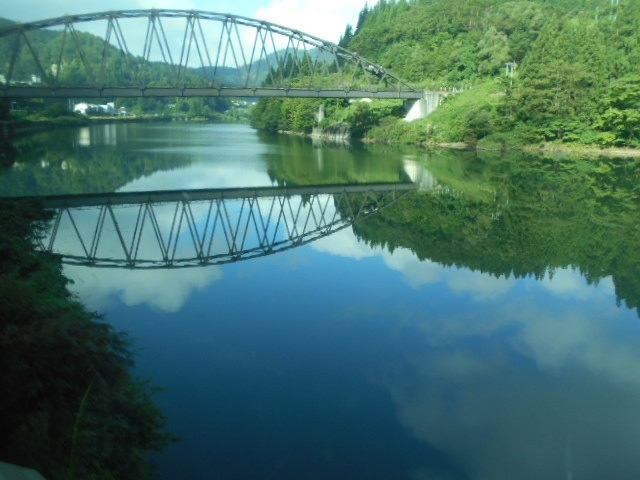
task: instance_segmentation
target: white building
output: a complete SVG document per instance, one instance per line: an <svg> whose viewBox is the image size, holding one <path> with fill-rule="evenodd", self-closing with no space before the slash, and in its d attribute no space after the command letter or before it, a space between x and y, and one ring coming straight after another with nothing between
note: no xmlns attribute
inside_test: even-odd
<svg viewBox="0 0 640 480"><path fill-rule="evenodd" d="M82 103L75 104L73 108L73 112L77 112L86 115L92 113L98 113L112 115L116 114L115 106L114 102L109 102L105 104L99 105L93 104L89 104L85 102L80 102Z"/></svg>

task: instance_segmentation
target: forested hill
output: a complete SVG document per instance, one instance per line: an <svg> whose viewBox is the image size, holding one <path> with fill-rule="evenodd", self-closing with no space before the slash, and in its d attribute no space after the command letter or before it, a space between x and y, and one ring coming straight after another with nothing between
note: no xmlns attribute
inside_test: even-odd
<svg viewBox="0 0 640 480"><path fill-rule="evenodd" d="M82 45L87 62L95 66L107 59L106 70L109 80L116 84L127 84L132 82L131 65L136 62L130 54L123 54L111 44L105 55L104 38L86 32L78 31L74 34L75 41L69 41L62 30L41 29L30 31L28 38L29 48L25 50L38 52L42 65L64 65L57 74L57 79L61 84L81 85L87 82L86 69L75 45L76 41ZM152 98L148 97L108 99L82 97L73 100L101 104L110 100L115 102L116 107L123 107L139 116L145 115L154 116L225 118L222 114L230 109L230 100L221 98ZM46 98L48 99L14 99L16 108L11 111L0 102L0 120L26 121L49 120L69 112L67 99ZM151 62L147 67L145 74L149 82L156 82L161 85L169 83L174 74L170 66L161 62ZM18 58L13 67L12 78L18 81L28 81L37 70L32 62ZM15 61L14 44L5 38L0 38L0 65L6 67ZM195 84L206 84L211 73L204 69L188 68L185 73L188 82ZM237 78L237 69L221 68L223 79L231 82ZM10 27L17 22L0 17L0 29ZM28 58L29 54L23 56Z"/></svg>
<svg viewBox="0 0 640 480"><path fill-rule="evenodd" d="M448 86L461 87L460 82L474 82L485 77L498 75L504 72L506 63L515 62L520 68L530 61L529 56L536 48L538 38L546 44L566 28L582 30L584 34L594 27L609 32L611 17L632 4L630 0L622 0L616 5L611 5L611 0L519 1L489 0L403 0L397 1L381 0L374 8L364 7L354 34L348 26L342 40L342 45L378 62L409 80L433 87ZM569 58L565 54L592 48L593 38L564 38L553 47L560 52L547 51L546 56L556 65ZM617 50L618 45L609 45Z"/></svg>
<svg viewBox="0 0 640 480"><path fill-rule="evenodd" d="M640 125L640 51L637 34L640 30L640 3L636 0L544 0L518 1L487 0L380 0L376 6L363 8L356 27L348 26L340 42L342 46L358 53L422 87L430 89L463 89L464 93L448 98L444 106L427 120L405 124L369 114L364 136L386 141L427 142L451 142L458 141L494 143L533 143L554 141L611 146L638 146L637 130ZM347 121L357 115L342 112L333 119ZM507 64L514 70L512 76L507 69Z"/></svg>

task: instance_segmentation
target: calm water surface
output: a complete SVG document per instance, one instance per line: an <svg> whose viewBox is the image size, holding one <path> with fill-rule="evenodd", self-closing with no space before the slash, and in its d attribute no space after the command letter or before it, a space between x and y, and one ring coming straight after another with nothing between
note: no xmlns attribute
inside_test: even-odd
<svg viewBox="0 0 640 480"><path fill-rule="evenodd" d="M637 479L640 475L637 440L640 436L640 327L637 308L640 283L638 225L637 166L630 160L525 158L371 147L346 148L315 145L306 139L269 137L239 125L133 124L70 130L34 137L20 146L18 164L0 178L1 195L49 194L288 185L346 184L405 181L411 168L427 172L428 187L405 197L369 219L304 246L246 261L186 269L131 270L68 266L64 269L81 299L135 339L138 374L168 388L156 398L169 417L169 428L183 439L157 458L161 479L542 479Z"/></svg>

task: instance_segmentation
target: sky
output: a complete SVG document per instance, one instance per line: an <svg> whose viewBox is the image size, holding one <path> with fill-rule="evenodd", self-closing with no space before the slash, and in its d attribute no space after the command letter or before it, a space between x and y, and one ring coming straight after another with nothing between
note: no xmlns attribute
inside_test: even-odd
<svg viewBox="0 0 640 480"><path fill-rule="evenodd" d="M30 22L72 14L93 13L112 10L126 10L155 8L162 9L202 10L212 12L233 14L276 23L332 42L337 43L344 31L347 24L356 25L359 13L366 4L373 7L378 0L245 0L241 1L229 0L94 0L90 2L83 0L22 0L18 2L12 1L2 2L0 9L0 17L21 22Z"/></svg>

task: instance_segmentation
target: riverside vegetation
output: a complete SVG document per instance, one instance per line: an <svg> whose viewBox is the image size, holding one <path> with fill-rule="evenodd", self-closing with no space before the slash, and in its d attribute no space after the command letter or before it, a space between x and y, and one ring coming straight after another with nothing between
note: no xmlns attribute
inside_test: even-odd
<svg viewBox="0 0 640 480"><path fill-rule="evenodd" d="M542 0L520 1L488 0L380 0L376 6L362 9L355 29L348 25L339 44L378 63L421 88L459 93L447 96L440 107L427 118L410 122L403 121L404 111L401 101L348 102L344 100L292 99L261 99L254 111L252 124L260 129L310 132L315 125L314 113L324 102L326 114L322 127L341 122L351 123L351 136L375 142L434 144L461 142L482 148L499 149L546 145L635 148L639 145L640 109L640 52L637 33L640 29L640 3L628 0Z"/></svg>
<svg viewBox="0 0 640 480"><path fill-rule="evenodd" d="M153 477L153 469L148 459L149 453L161 451L176 438L165 430L166 418L153 401L154 388L132 374L133 354L128 340L75 299L67 289L68 280L62 274L60 260L54 256L34 251L33 246L50 216L36 204L4 200L0 205L0 364L0 412L0 460L37 469L49 480L94 479L144 479Z"/></svg>

